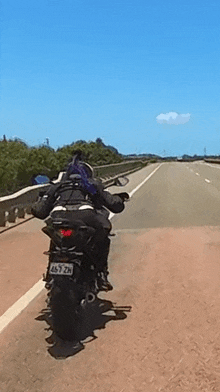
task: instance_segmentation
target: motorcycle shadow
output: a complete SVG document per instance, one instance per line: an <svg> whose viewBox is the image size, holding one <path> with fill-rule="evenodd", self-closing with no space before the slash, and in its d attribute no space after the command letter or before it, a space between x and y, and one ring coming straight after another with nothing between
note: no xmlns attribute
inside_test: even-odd
<svg viewBox="0 0 220 392"><path fill-rule="evenodd" d="M39 321L45 321L49 326L47 330L53 333L46 340L49 345L48 350L50 355L57 359L64 359L70 356L76 355L79 352L84 349L86 344L91 342L96 339L95 330L104 329L107 323L113 320L123 320L127 318L127 314L126 313L131 311L131 306L118 306L114 303L108 300L97 298L94 302L82 310L82 314L80 328L76 332L76 339L73 341L65 341L59 338L53 331L50 308L47 308L42 310L40 315L35 319Z"/></svg>

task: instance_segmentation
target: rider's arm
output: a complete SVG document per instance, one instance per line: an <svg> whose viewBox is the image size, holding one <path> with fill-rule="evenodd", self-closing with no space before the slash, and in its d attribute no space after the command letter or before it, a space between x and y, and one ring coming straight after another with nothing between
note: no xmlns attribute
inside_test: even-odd
<svg viewBox="0 0 220 392"><path fill-rule="evenodd" d="M97 189L97 193L95 196L94 200L96 204L102 205L106 207L109 210L114 213L119 213L123 211L124 209L124 202L126 198L124 197L125 193L123 194L112 194L109 192L105 190L103 185L100 181L96 180L93 180L94 183ZM128 198L130 197L127 194Z"/></svg>
<svg viewBox="0 0 220 392"><path fill-rule="evenodd" d="M51 211L53 207L53 205L56 199L56 196L55 196L57 188L58 188L59 184L54 184L50 186L48 190L43 196L39 198L39 200L35 202L32 206L31 211L34 216L39 219L44 219L48 216Z"/></svg>
<svg viewBox="0 0 220 392"><path fill-rule="evenodd" d="M115 213L119 213L123 211L125 206L124 205L124 199L119 196L120 195L115 194L111 194L111 193L107 191L103 191L101 197L103 201L103 205L107 208L112 212Z"/></svg>

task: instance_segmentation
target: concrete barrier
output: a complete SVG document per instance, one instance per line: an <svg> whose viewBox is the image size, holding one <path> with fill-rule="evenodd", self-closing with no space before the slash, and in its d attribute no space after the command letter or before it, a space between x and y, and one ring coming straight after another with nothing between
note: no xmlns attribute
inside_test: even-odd
<svg viewBox="0 0 220 392"><path fill-rule="evenodd" d="M208 158L203 160L206 161L204 162L211 163L220 164L220 159L216 158L215 160L215 158L211 159L212 158Z"/></svg>

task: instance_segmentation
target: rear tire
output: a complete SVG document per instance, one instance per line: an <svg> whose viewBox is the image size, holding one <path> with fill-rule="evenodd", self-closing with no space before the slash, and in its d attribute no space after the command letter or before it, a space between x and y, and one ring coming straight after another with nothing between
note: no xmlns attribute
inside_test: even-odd
<svg viewBox="0 0 220 392"><path fill-rule="evenodd" d="M51 289L50 307L51 309L53 330L58 337L66 341L71 341L78 340L77 336L78 337L80 329L80 323L79 304L75 294L73 290L67 287L62 287L56 286Z"/></svg>

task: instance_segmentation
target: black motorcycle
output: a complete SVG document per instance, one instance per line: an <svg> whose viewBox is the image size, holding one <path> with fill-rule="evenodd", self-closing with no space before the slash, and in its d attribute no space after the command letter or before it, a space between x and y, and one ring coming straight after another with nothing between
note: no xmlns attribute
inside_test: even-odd
<svg viewBox="0 0 220 392"><path fill-rule="evenodd" d="M50 237L50 250L46 252L49 256L49 260L47 272L45 278L46 282L45 286L48 290L48 305L50 309L52 318L52 326L53 330L58 337L66 341L70 341L77 340L80 331L82 318L85 312L86 308L90 307L97 298L99 290L97 282L97 275L95 259L97 252L95 240L95 229L84 224L83 221L69 221L68 219L60 218L53 219L50 215L45 221L46 226L41 230ZM124 185L128 182L123 177L120 182L118 178L116 185Z"/></svg>

